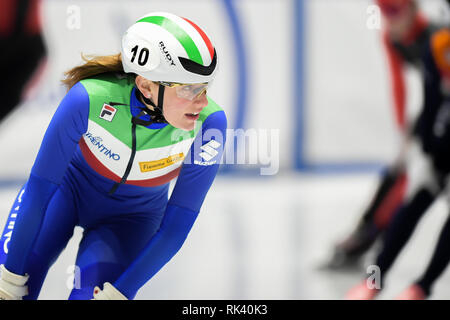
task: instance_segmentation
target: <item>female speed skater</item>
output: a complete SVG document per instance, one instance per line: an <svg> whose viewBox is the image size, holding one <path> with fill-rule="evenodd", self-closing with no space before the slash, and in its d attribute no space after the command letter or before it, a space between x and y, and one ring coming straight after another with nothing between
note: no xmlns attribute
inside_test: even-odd
<svg viewBox="0 0 450 320"><path fill-rule="evenodd" d="M80 283L71 292L69 299L79 300L92 299L102 300L133 299L140 288L148 281L179 251L186 239L217 173L224 146L227 122L225 113L206 93L209 85L215 76L218 62L215 48L203 30L192 21L170 13L156 12L143 16L127 30L122 39L121 54L95 57L68 71L64 82L70 89L60 104L47 129L27 182L20 191L13 205L1 239L0 299L37 299L47 272L71 238L75 226L82 226L83 234L76 259ZM173 190L169 194L169 182L177 177Z"/></svg>
<svg viewBox="0 0 450 320"><path fill-rule="evenodd" d="M449 192L450 150L450 28L446 27L433 33L426 53L423 59L425 68L424 95L425 105L419 118L417 130L421 138L423 151L428 155L429 163L428 168L421 172L422 178L412 195L395 216L386 231L382 249L378 254L375 264L379 269L381 280L381 287L377 288L367 285L366 280L349 291L347 295L347 299L372 299L377 296L383 287L386 274L411 236L420 219L441 192L447 193L447 199L450 200ZM442 229L431 260L426 270L421 277L399 295L396 299L425 299L431 295L432 285L445 269L450 261L450 214Z"/></svg>
<svg viewBox="0 0 450 320"><path fill-rule="evenodd" d="M396 159L383 173L381 180L375 193L355 228L346 238L338 242L334 249L333 255L327 264L327 268L335 270L357 266L362 256L384 232L404 200L408 182L406 166L408 149L416 138L415 131L415 125L409 125L406 120L406 93L407 89L405 83L404 66L408 65L422 71L422 56L425 51L432 33L439 29L439 26L429 22L420 10L415 0L375 0L380 9L385 21L385 29L383 33L383 42L388 59L396 123L402 138L403 142Z"/></svg>

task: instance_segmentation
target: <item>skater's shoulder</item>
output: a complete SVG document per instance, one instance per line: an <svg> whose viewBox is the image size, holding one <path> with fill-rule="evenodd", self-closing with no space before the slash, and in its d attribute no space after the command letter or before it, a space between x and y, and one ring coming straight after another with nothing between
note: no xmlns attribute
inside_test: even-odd
<svg viewBox="0 0 450 320"><path fill-rule="evenodd" d="M134 85L134 76L120 72L107 72L83 79L79 83L83 85L90 96L92 95L97 96L109 96L123 90L129 92Z"/></svg>
<svg viewBox="0 0 450 320"><path fill-rule="evenodd" d="M207 106L204 108L200 114L200 120L204 122L208 119L208 123L214 124L225 123L225 125L227 120L226 115L224 109L215 102L211 97L207 96L208 102Z"/></svg>

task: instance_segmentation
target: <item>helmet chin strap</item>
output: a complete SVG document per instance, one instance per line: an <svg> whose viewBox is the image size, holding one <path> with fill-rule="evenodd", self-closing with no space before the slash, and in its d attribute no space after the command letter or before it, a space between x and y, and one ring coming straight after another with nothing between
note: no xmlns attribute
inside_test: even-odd
<svg viewBox="0 0 450 320"><path fill-rule="evenodd" d="M139 91L142 98L145 103L154 107L156 109L153 111L149 110L149 114L154 118L154 122L162 122L167 123L166 119L164 118L163 111L163 102L164 98L165 86L159 84L158 97L158 104L156 105L152 100L147 98Z"/></svg>
<svg viewBox="0 0 450 320"><path fill-rule="evenodd" d="M152 110L148 108L140 108L141 112L137 116L133 116L131 121L132 123L132 144L131 153L125 172L122 177L120 181L115 183L109 192L109 195L113 195L115 193L119 186L126 182L132 167L133 162L136 154L137 141L136 130L137 125L147 126L154 122L164 123L168 123L165 119L162 112L163 106L164 86L160 85L158 97L158 106L155 105L154 102L146 98L138 88L135 93L137 97L138 93L142 98L146 104L153 106L156 110ZM150 121L145 121L139 118L146 114L150 115L151 119Z"/></svg>

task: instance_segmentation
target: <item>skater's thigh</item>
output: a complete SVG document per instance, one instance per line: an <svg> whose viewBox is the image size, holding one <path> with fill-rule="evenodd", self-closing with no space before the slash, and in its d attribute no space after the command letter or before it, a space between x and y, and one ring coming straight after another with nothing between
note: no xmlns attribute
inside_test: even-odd
<svg viewBox="0 0 450 320"><path fill-rule="evenodd" d="M101 286L106 282L113 283L126 269L134 260L144 248L158 229L160 224L160 217L154 219L150 216L146 217L139 215L128 215L130 216L117 217L92 228L85 230L79 249L76 262L76 266L79 273L79 286L74 288L69 299L92 299L94 286Z"/></svg>

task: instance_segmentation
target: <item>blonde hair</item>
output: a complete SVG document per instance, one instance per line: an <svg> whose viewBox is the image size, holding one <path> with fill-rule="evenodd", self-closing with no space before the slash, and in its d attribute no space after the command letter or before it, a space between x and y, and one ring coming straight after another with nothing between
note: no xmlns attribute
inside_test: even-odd
<svg viewBox="0 0 450 320"><path fill-rule="evenodd" d="M89 58L81 54L82 59L86 62L84 64L77 66L65 72L64 71L65 79L62 80L62 82L67 88L69 90L78 82L84 79L98 75L103 73L114 72L120 72L124 73L122 64L121 53L117 54L104 56L93 56Z"/></svg>

